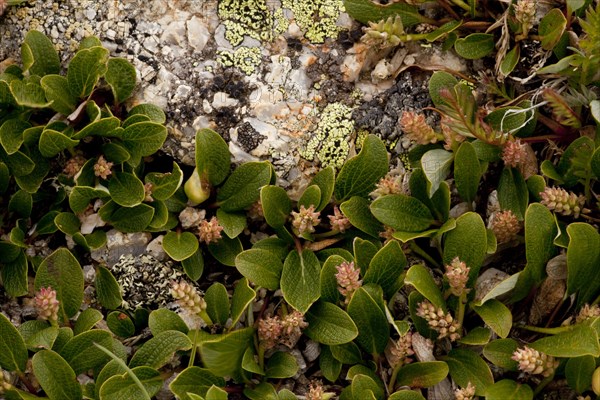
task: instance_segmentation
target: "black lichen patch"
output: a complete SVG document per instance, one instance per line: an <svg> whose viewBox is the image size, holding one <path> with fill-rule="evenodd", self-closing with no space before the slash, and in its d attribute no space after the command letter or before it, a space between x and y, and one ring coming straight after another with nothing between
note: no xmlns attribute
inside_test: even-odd
<svg viewBox="0 0 600 400"><path fill-rule="evenodd" d="M268 136L261 135L256 129L255 130L249 122L244 122L239 126L237 130L238 136L238 143L244 151L248 153L253 150L261 144Z"/></svg>
<svg viewBox="0 0 600 400"><path fill-rule="evenodd" d="M320 85L319 92L324 101L320 102L320 106L324 107L328 104L335 103L342 103L350 106L354 104L354 98L351 94L355 88L352 83L344 81L340 66L344 60L345 52L339 45L336 54L332 51L324 52L320 50L316 50L315 54L318 60L306 68L306 72L308 77Z"/></svg>
<svg viewBox="0 0 600 400"><path fill-rule="evenodd" d="M239 100L243 103L247 100L252 89L244 80L244 76L235 70L233 69L225 69L222 73L218 73L214 78L211 86L212 94L219 92L225 92L232 98Z"/></svg>
<svg viewBox="0 0 600 400"><path fill-rule="evenodd" d="M124 301L123 308L128 309L135 309L139 307L148 308L152 308L163 307L173 300L170 294L171 282L178 280L184 276L183 272L178 269L174 268L173 263L167 262L162 263L151 256L147 255L141 255L136 257L129 255L123 255L118 263L110 268L122 289Z"/></svg>
<svg viewBox="0 0 600 400"><path fill-rule="evenodd" d="M409 70L399 75L396 84L370 101L363 104L354 110L352 116L358 129L364 129L371 133L376 134L389 144L395 141L400 137L401 131L399 123L403 111L408 110L424 113L430 123L436 121L438 117L434 112L424 109L432 105L428 89L428 77L414 76Z"/></svg>

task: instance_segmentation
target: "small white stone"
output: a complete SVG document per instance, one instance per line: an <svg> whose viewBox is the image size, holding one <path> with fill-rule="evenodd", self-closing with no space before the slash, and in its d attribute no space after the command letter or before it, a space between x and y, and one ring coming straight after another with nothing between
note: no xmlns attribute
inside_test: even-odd
<svg viewBox="0 0 600 400"><path fill-rule="evenodd" d="M390 76L391 72L391 66L387 61L386 59L381 59L377 64L371 73L371 77L374 82L376 82L387 79Z"/></svg>
<svg viewBox="0 0 600 400"><path fill-rule="evenodd" d="M179 100L187 98L191 92L192 88L190 86L184 85L180 85L176 90L174 97L173 95L173 100Z"/></svg>
<svg viewBox="0 0 600 400"><path fill-rule="evenodd" d="M206 114L210 114L213 110L213 109L208 100L206 99L204 99L203 102L203 110Z"/></svg>
<svg viewBox="0 0 600 400"><path fill-rule="evenodd" d="M155 53L158 49L158 43L157 39L153 36L149 36L151 37L147 37L143 42L143 45L145 49L152 53Z"/></svg>
<svg viewBox="0 0 600 400"><path fill-rule="evenodd" d="M155 258L160 261L167 261L169 258L163 248L162 244L164 236L160 235L150 242L146 248L146 251Z"/></svg>
<svg viewBox="0 0 600 400"><path fill-rule="evenodd" d="M302 30L301 29L296 23L297 22L291 22L288 27L288 33L291 38L302 38L303 34Z"/></svg>
<svg viewBox="0 0 600 400"><path fill-rule="evenodd" d="M92 8L86 8L84 11L84 15L85 15L87 19L91 21L94 20L97 14L97 13L96 9Z"/></svg>
<svg viewBox="0 0 600 400"><path fill-rule="evenodd" d="M110 39L110 40L114 40L116 36L116 31L112 29L108 29L106 32L106 37Z"/></svg>
<svg viewBox="0 0 600 400"><path fill-rule="evenodd" d="M174 21L169 24L163 32L161 36L161 42L173 45L180 45L183 41L186 35L186 25L185 21Z"/></svg>
<svg viewBox="0 0 600 400"><path fill-rule="evenodd" d="M187 29L187 35L188 41L191 47L197 52L201 52L206 45L210 37L210 33L208 29L202 22L200 18L194 16L186 23Z"/></svg>
<svg viewBox="0 0 600 400"><path fill-rule="evenodd" d="M344 59L340 67L341 73L342 71L344 81L349 82L353 82L357 80L359 76L363 66L364 62L364 56L361 54L348 54Z"/></svg>
<svg viewBox="0 0 600 400"><path fill-rule="evenodd" d="M240 102L236 99L234 99L230 98L228 94L223 92L216 92L213 98L212 107L216 109L224 107L231 107L235 106Z"/></svg>

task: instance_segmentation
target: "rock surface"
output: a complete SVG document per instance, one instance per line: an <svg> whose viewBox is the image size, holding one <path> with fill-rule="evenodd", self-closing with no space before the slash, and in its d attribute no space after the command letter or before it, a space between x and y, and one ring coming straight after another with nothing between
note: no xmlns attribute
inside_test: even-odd
<svg viewBox="0 0 600 400"><path fill-rule="evenodd" d="M125 57L136 67L139 83L134 102L152 102L166 110L170 135L163 150L184 164L193 164L194 135L197 129L208 127L214 129L227 140L236 161L267 159L273 162L283 185L299 190L320 165L341 165L346 157L355 153L354 143L365 133L375 133L383 138L393 155L404 152L409 142L400 140L399 118L403 110L421 109L429 105L426 76L415 70L399 72L411 66L427 63L453 65L460 69L457 59L436 49L411 45L391 54L376 54L357 41L362 35L361 28L343 12L342 0L256 0L186 1L146 0L108 1L74 0L59 2L42 0L26 2L17 7L9 7L0 20L0 60L20 61L20 44L28 30L37 29L49 36L65 62L71 58L81 39L89 35L97 35L113 56ZM244 7L250 1L253 7Z"/></svg>

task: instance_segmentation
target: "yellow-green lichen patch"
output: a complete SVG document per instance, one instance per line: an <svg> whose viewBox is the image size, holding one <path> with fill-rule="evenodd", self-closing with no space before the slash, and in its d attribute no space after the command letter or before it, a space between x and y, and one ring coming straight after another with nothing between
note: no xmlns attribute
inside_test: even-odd
<svg viewBox="0 0 600 400"><path fill-rule="evenodd" d="M338 34L342 29L337 23L340 13L344 11L343 0L282 0L282 7L291 10L294 14L294 18L297 25L305 31L305 37L313 43L322 43L328 38L337 38Z"/></svg>
<svg viewBox="0 0 600 400"><path fill-rule="evenodd" d="M331 165L337 168L341 167L346 159L350 148L349 140L354 130L354 123L351 118L352 108L339 103L331 103L324 109L316 130L308 142L305 149L301 150L301 156L309 160L313 160L316 156L324 167Z"/></svg>
<svg viewBox="0 0 600 400"><path fill-rule="evenodd" d="M264 40L269 41L273 39L273 29L274 21L273 14L267 5L267 0L220 0L218 8L218 14L226 28L225 37L233 46L237 46L242 42L245 34L260 41Z"/></svg>
<svg viewBox="0 0 600 400"><path fill-rule="evenodd" d="M217 62L226 67L237 67L248 76L255 72L256 67L261 64L261 52L259 48L255 47L241 47L232 52L227 50L219 51L218 52Z"/></svg>

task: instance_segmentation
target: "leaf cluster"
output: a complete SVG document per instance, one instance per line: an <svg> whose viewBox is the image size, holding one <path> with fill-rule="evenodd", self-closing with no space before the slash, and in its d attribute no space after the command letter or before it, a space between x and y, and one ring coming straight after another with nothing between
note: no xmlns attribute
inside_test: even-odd
<svg viewBox="0 0 600 400"><path fill-rule="evenodd" d="M517 330L529 330L529 346L561 361L555 376L564 377L573 391L583 395L595 389L592 378L600 357L600 320L597 316L561 324L570 301L576 312L599 302L600 235L597 230L598 208L593 199L600 173L599 142L583 135L570 143L556 162L541 162L541 174L528 175L503 161L501 154L510 134L528 136L530 111L525 103L480 114L470 87L446 73L435 73L430 82L431 97L456 138L451 143L415 146L409 155L411 170L407 188L377 196L382 180L392 178L385 144L373 134L365 137L360 153L346 161L338 173L330 166L318 172L296 200L278 185L275 170L269 162L247 162L232 169L229 147L217 133L206 128L196 132L194 172L173 163L166 169L146 159L156 154L166 138L165 115L158 107L143 104L127 109L127 101L135 87L135 69L125 60L111 58L96 38L85 38L64 75L49 39L32 31L23 43L23 66L10 66L0 77L0 201L4 207L0 219L0 272L3 290L11 297L31 297L30 277L35 291L48 286L55 290L59 306L58 321L28 320L17 327L0 314L0 367L22 382L1 388L8 399L30 399L40 395L50 399L151 399L163 386L173 356L187 363L168 385L172 393L182 399L226 400L228 391L236 391L251 399L295 399L296 395L276 383L305 371L289 350L297 343L267 346L260 326L266 321L280 321L299 312L306 325L295 340L316 342L320 352L314 362L324 380L340 384L339 399L424 399L427 391L454 383L461 388L473 384L477 397L532 399L549 381L519 379L512 355L522 343L514 338ZM189 325L180 314L166 308L125 310L119 284L108 267L94 263L97 308L83 307L85 282L80 261L92 250L104 247L109 228L127 233L146 232L162 237L163 251L184 270L188 280L205 287L202 320ZM546 326L525 325L520 313L554 276L546 268L558 253L564 253L563 294ZM510 210L525 227L511 244L499 243L484 211L477 208L485 179L496 191L500 210ZM551 184L585 193L588 222L581 222L546 205L539 195ZM524 254L524 265L484 290L477 282L494 258L514 251ZM390 348L409 333L414 337L430 339L435 347L425 358L397 363L390 358ZM205 211L204 223L214 217L222 229L215 241L199 241L197 224L184 224L179 213ZM458 342L445 337L418 310L426 302L457 323ZM461 294L454 294L444 269L458 259L470 269ZM572 120L586 121L553 92L547 100L564 113L555 122L577 130ZM358 272L356 287L349 292L340 278L342 266L351 263ZM390 8L401 14L405 28L421 21L409 6L399 3ZM36 240L53 238L51 253L44 257L30 254ZM204 267L233 277L233 286L210 281ZM83 158L76 175L62 170L66 159ZM110 174L96 174L101 158L111 163ZM468 36L455 42L456 51L478 41ZM75 378L85 373L94 379L83 386ZM340 217L347 219L344 229L328 222ZM488 175L490 164L501 169L499 176ZM453 207L458 197L465 207L461 213ZM349 12L363 3L347 1ZM256 240L247 240L251 231L262 233ZM475 3L470 1L468 12L475 17ZM42 389L38 390L30 384L33 375ZM497 380L491 369L504 372ZM134 345L130 355L123 343Z"/></svg>

